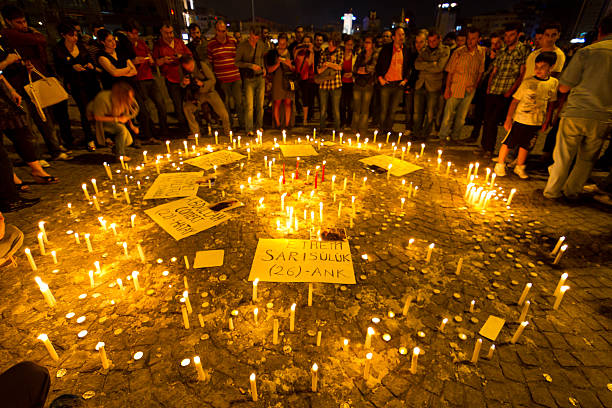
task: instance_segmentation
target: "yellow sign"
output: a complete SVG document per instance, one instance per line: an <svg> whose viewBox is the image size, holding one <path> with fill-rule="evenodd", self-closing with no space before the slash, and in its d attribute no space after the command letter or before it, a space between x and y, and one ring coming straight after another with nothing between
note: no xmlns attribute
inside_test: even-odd
<svg viewBox="0 0 612 408"><path fill-rule="evenodd" d="M317 282L339 284L355 284L353 264L348 241L318 241L291 239L259 239L249 277L251 281L257 278L261 281L280 282Z"/></svg>

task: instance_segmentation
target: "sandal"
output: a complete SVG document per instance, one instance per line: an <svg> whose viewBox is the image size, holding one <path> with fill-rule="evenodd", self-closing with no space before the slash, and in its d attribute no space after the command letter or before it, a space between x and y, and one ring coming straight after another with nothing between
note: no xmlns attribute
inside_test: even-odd
<svg viewBox="0 0 612 408"><path fill-rule="evenodd" d="M22 183L15 183L15 185L19 192L25 192L29 191L29 186L26 185Z"/></svg>
<svg viewBox="0 0 612 408"><path fill-rule="evenodd" d="M34 181L35 179L36 184L55 184L59 182L58 178L54 176L43 176L33 175Z"/></svg>
<svg viewBox="0 0 612 408"><path fill-rule="evenodd" d="M90 152L94 152L96 150L96 146L94 142L93 141L89 141L87 145L87 150Z"/></svg>

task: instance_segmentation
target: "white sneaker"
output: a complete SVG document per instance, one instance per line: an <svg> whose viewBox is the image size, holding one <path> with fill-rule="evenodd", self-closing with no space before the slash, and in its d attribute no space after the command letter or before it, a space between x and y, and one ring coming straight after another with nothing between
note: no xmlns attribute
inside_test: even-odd
<svg viewBox="0 0 612 408"><path fill-rule="evenodd" d="M526 179L529 177L525 170L526 166L524 165L516 165L513 171L516 174L522 179Z"/></svg>
<svg viewBox="0 0 612 408"><path fill-rule="evenodd" d="M498 163L495 165L494 172L498 177L502 177L506 176L506 171L505 164L501 163Z"/></svg>
<svg viewBox="0 0 612 408"><path fill-rule="evenodd" d="M45 160L40 159L42 160L38 160L39 164L44 168L47 168L52 166Z"/></svg>

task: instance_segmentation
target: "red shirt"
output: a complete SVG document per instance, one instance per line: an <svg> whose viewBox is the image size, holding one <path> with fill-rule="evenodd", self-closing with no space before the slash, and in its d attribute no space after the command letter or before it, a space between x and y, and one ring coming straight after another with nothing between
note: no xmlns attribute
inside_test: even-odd
<svg viewBox="0 0 612 408"><path fill-rule="evenodd" d="M226 39L225 43L221 43L215 38L209 41L207 49L209 58L212 64L214 73L218 81L222 83L228 83L237 81L241 79L239 71L235 64L235 60L237 44L235 39L228 36Z"/></svg>
<svg viewBox="0 0 612 408"><path fill-rule="evenodd" d="M153 76L151 66L151 60L147 60L136 66L137 70L137 80L141 81L153 79ZM135 56L140 57L151 57L151 52L149 48L146 43L142 39L138 39L136 43L133 46Z"/></svg>
<svg viewBox="0 0 612 408"><path fill-rule="evenodd" d="M177 84L180 82L180 69L179 58L183 55L192 55L191 51L190 51L181 39L174 38L174 48L169 46L161 37L154 45L153 56L156 60L162 57L168 56L175 57L174 62L166 63L160 66L161 73L169 82Z"/></svg>
<svg viewBox="0 0 612 408"><path fill-rule="evenodd" d="M352 73L352 60L353 62L352 56L347 59L344 60L342 66L342 82L345 83L353 83L353 77L347 78L343 74Z"/></svg>
<svg viewBox="0 0 612 408"><path fill-rule="evenodd" d="M391 63L389 69L385 75L384 79L388 81L402 81L403 56L403 46L396 47L394 43L393 47L393 51Z"/></svg>

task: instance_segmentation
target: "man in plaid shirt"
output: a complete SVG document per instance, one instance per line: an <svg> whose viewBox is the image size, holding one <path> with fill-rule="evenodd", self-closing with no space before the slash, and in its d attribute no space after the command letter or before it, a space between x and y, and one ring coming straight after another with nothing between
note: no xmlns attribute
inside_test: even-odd
<svg viewBox="0 0 612 408"><path fill-rule="evenodd" d="M343 51L339 46L341 42L341 36L339 32L335 32L331 34L328 42L329 46L321 54L321 58L317 70L320 75L327 69L331 69L336 71L335 78L324 81L319 85L320 107L320 125L321 129L325 129L327 116L328 98L331 98L331 105L334 121L334 130L340 130L340 112L339 107L340 103L342 82L341 77L342 64L344 59L344 55Z"/></svg>
<svg viewBox="0 0 612 408"><path fill-rule="evenodd" d="M485 114L483 128L483 133L481 143L482 149L478 149L475 153L482 154L484 158L491 158L496 143L498 127L501 117L507 110L513 94L521 83L525 68L525 62L529 52L529 48L517 40L522 27L517 23L508 23L504 31L504 38L505 48L500 51L493 62L493 70L490 76L487 90Z"/></svg>

